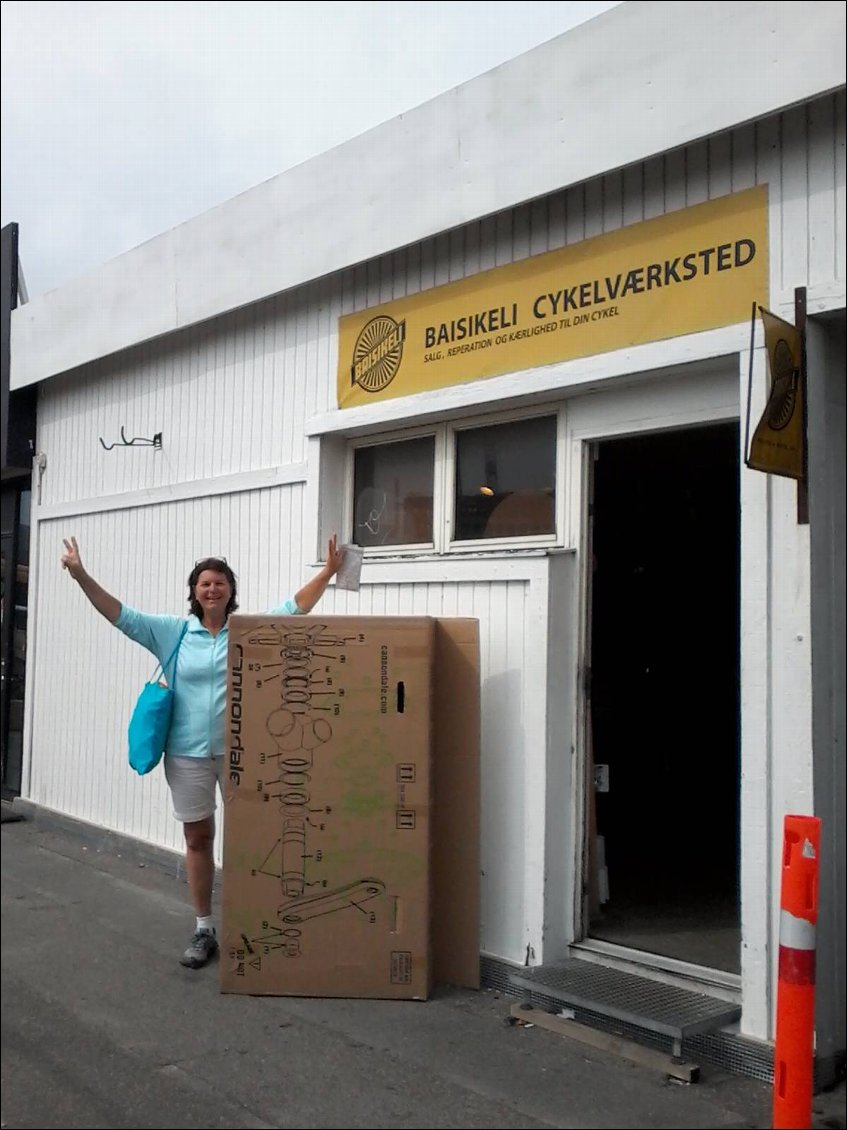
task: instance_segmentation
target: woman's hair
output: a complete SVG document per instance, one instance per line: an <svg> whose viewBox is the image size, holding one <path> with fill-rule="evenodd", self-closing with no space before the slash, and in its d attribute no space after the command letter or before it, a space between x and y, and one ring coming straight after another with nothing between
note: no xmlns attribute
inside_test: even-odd
<svg viewBox="0 0 847 1130"><path fill-rule="evenodd" d="M196 584L201 574L207 570L222 574L226 577L231 589L231 594L225 609L225 616L227 617L238 608L237 595L237 578L225 559L210 557L197 561L188 578L189 604L191 612L202 622L203 610L196 598Z"/></svg>

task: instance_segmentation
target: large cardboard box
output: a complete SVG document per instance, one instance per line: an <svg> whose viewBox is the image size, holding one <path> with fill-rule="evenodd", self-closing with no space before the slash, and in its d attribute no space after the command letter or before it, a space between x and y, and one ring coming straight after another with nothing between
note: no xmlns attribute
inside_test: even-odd
<svg viewBox="0 0 847 1130"><path fill-rule="evenodd" d="M426 999L432 985L434 955L439 955L438 979L478 985L478 662L475 621L437 621L424 617L233 617L229 629L229 740L225 819L221 988L225 992ZM438 775L446 792L467 791L464 807L454 795L441 812L442 844L433 852L433 788ZM434 929L433 875L442 874L451 926ZM449 673L464 706L455 711L441 669ZM444 752L442 774L436 774L436 745ZM456 872L465 876L458 897L453 879Z"/></svg>

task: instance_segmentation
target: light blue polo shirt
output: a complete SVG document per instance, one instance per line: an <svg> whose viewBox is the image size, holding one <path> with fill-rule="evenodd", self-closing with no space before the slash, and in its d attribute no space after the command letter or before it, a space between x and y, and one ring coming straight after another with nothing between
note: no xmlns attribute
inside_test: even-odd
<svg viewBox="0 0 847 1130"><path fill-rule="evenodd" d="M221 755L225 752L225 728L228 628L226 624L215 638L193 613L185 619L176 616L147 614L123 605L115 626L127 636L147 649L163 664L172 656L184 624L187 628L179 650L174 687L174 708L166 753L171 755L200 758ZM279 607L269 610L268 615L290 615L303 614L294 601L290 599ZM167 678L173 682L170 669Z"/></svg>

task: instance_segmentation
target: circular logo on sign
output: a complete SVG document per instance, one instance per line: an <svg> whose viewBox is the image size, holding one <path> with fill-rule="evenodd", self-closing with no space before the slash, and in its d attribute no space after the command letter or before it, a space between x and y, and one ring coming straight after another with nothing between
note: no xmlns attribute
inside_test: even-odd
<svg viewBox="0 0 847 1130"><path fill-rule="evenodd" d="M775 346L772 359L773 373L773 383L768 404L768 425L773 430L780 430L786 427L792 418L795 409L797 386L797 371L794 366L793 355L790 346L784 339L779 339Z"/></svg>
<svg viewBox="0 0 847 1130"><path fill-rule="evenodd" d="M387 387L396 376L402 360L405 335L405 321L399 323L389 316L381 315L372 319L363 327L355 343L351 371L352 383L359 385L365 392L376 393Z"/></svg>

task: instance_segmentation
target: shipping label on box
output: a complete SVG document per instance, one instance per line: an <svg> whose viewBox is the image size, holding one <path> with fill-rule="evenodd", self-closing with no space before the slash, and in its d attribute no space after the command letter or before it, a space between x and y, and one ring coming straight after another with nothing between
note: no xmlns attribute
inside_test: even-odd
<svg viewBox="0 0 847 1130"><path fill-rule="evenodd" d="M431 984L430 919L430 802L434 627L429 618L232 616L229 629L228 762L224 832L223 929L221 949L221 990L254 994L426 998Z"/></svg>

